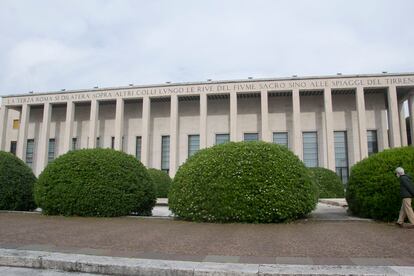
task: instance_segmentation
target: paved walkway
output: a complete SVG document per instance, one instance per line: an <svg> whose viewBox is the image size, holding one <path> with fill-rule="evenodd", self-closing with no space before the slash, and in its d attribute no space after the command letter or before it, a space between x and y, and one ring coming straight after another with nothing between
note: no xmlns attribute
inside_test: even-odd
<svg viewBox="0 0 414 276"><path fill-rule="evenodd" d="M307 218L286 224L232 224L198 223L175 220L168 209L166 200L159 201L153 212L154 217L88 218L76 217L44 216L38 213L10 212L0 212L0 275L33 275L81 276L89 274L68 273L34 268L45 268L98 273L123 271L120 275L126 274L133 275L144 269L146 273L173 275L257 275L414 275L414 229L401 229L390 223L383 223L349 216L346 211L346 202L342 199L321 200L316 209ZM6 267L11 264L13 266L22 266L27 268L18 268ZM40 262L40 266L36 265L36 259ZM21 259L12 261L16 257Z"/></svg>
<svg viewBox="0 0 414 276"><path fill-rule="evenodd" d="M355 220L361 221L365 219L349 216L346 211L346 207L347 207L345 199L326 199L319 202L316 209L309 215L308 219L315 220L335 220L339 221L342 220L346 221ZM156 205L153 210L153 217L158 218L173 218L173 214L168 208L168 203L167 199L158 199Z"/></svg>
<svg viewBox="0 0 414 276"><path fill-rule="evenodd" d="M309 218L286 224L223 224L187 222L172 219L131 217L113 218L92 218L49 216L26 213L0 213L0 248L5 248L111 256L156 259L213 262L287 264L366 265L389 265L414 266L414 229L399 229L391 224L358 219L347 216L345 208L320 203L317 210L311 214Z"/></svg>

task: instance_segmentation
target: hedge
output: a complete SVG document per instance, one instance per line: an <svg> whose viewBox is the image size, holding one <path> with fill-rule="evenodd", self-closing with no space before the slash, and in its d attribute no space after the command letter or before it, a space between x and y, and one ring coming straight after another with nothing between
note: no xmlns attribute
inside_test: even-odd
<svg viewBox="0 0 414 276"><path fill-rule="evenodd" d="M44 169L35 185L35 200L44 213L50 215L63 215L70 216L74 215L83 216L120 216L135 213L143 215L151 215L151 211L155 203L155 190L151 179L145 167L132 156L119 151L108 149L86 149L75 151L71 151L57 158Z"/></svg>
<svg viewBox="0 0 414 276"><path fill-rule="evenodd" d="M157 198L167 198L168 194L171 184L172 181L169 175L165 172L157 169L151 168L147 170L154 184L155 189Z"/></svg>
<svg viewBox="0 0 414 276"><path fill-rule="evenodd" d="M186 220L228 222L258 222L262 223L287 221L302 217L310 212L315 208L317 200L317 190L310 178L306 167L292 152L285 147L274 144L262 142L230 142L202 150L189 158L178 170L174 178L169 195L169 206L173 213Z"/></svg>
<svg viewBox="0 0 414 276"><path fill-rule="evenodd" d="M317 167L315 168L309 168L311 176L318 188L319 194L319 198L344 198L344 186L340 178L336 174L336 173L328 169L324 168Z"/></svg>
<svg viewBox="0 0 414 276"><path fill-rule="evenodd" d="M0 210L17 210L21 211L34 209L35 207L33 196L33 188L36 178L31 169L21 160L9 152L0 151Z"/></svg>
<svg viewBox="0 0 414 276"><path fill-rule="evenodd" d="M352 167L347 189L346 192L346 198L350 210L353 214L361 217L370 218L386 221L391 221L397 219L401 204L401 200L399 192L399 180L395 175L395 169L402 166L407 174L414 174L414 147L402 147L387 150L373 155L359 162Z"/></svg>

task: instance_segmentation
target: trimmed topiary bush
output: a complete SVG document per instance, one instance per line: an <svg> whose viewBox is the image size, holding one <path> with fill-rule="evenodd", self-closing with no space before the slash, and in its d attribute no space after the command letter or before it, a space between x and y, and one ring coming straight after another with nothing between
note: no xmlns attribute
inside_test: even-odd
<svg viewBox="0 0 414 276"><path fill-rule="evenodd" d="M239 222L279 222L299 218L310 212L315 208L317 200L317 189L311 180L306 167L292 152L285 147L274 144L262 142L232 142L201 150L192 156L180 167L175 176L169 194L169 206L173 213L184 219L200 221Z"/></svg>
<svg viewBox="0 0 414 276"><path fill-rule="evenodd" d="M127 215L133 212L144 215L151 215L151 211L155 203L155 190L151 179L145 167L132 156L119 151L108 149L86 149L75 151L71 151L59 157L47 166L41 174L35 186L35 201L45 214L54 215L60 214L69 216L73 215L84 216L118 216Z"/></svg>
<svg viewBox="0 0 414 276"><path fill-rule="evenodd" d="M17 210L21 211L26 210L31 210L35 208L33 196L33 188L36 178L31 169L21 160L12 154L4 151L0 151L0 210Z"/></svg>
<svg viewBox="0 0 414 276"><path fill-rule="evenodd" d="M344 187L340 178L336 174L336 173L330 170L325 168L318 167L316 168L309 168L310 175L314 181L318 188L319 194L319 198L344 198Z"/></svg>
<svg viewBox="0 0 414 276"><path fill-rule="evenodd" d="M165 172L157 169L151 168L147 170L154 184L155 189L157 198L164 198L168 197L168 194L171 184L172 181L169 175Z"/></svg>
<svg viewBox="0 0 414 276"><path fill-rule="evenodd" d="M361 217L372 218L385 221L391 221L397 219L401 204L401 200L399 190L399 180L395 175L395 169L400 166L403 167L406 173L410 174L414 172L414 147L403 147L386 150L373 155L359 162L352 167L350 176L346 192L346 198L350 210L353 214Z"/></svg>

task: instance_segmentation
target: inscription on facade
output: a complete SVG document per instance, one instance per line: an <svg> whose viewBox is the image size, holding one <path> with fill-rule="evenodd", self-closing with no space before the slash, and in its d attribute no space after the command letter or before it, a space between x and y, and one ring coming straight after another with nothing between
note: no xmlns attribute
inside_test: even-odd
<svg viewBox="0 0 414 276"><path fill-rule="evenodd" d="M80 92L45 95L37 95L17 97L7 97L3 99L5 105L35 104L49 102L86 101L94 99L102 100L106 99L125 98L135 98L145 96L159 96L179 94L179 95L205 93L226 93L234 91L243 92L248 92L264 90L272 91L273 90L312 89L337 88L354 88L358 86L373 87L379 87L392 85L401 86L407 86L414 85L414 76L409 76L405 77L364 78L349 78L306 80L271 81L239 83L192 85L186 86L157 87L124 89L104 91L100 91Z"/></svg>

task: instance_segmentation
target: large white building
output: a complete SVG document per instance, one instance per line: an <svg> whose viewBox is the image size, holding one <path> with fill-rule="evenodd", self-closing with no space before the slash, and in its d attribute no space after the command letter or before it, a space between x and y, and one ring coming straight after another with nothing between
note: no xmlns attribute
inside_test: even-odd
<svg viewBox="0 0 414 276"><path fill-rule="evenodd" d="M101 88L4 96L0 112L0 150L11 151L33 168L35 174L39 175L49 161L72 149L106 147L124 151L137 157L145 166L166 170L172 177L178 168L188 157L199 149L228 141L259 140L284 144L302 159L307 166L319 166L334 170L346 181L351 166L370 154L387 148L407 145L407 137L403 102L408 101L411 126L414 122L414 73L398 74L384 74L370 75L341 75L322 77L297 77L273 79L255 79L228 81L212 81L192 83L169 83L158 85Z"/></svg>

